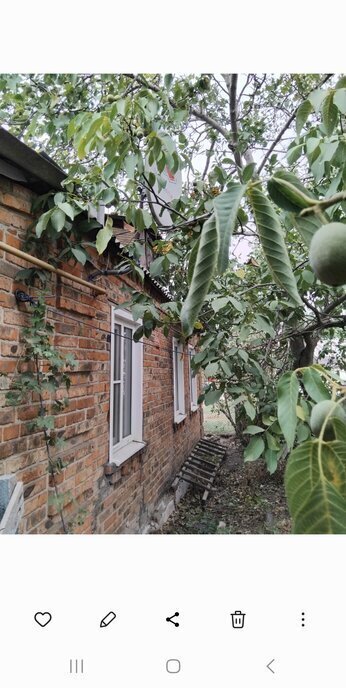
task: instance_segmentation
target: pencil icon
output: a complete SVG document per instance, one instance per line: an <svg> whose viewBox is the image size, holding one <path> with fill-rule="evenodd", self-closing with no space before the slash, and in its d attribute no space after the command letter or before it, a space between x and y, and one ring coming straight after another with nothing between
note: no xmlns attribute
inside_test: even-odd
<svg viewBox="0 0 346 688"><path fill-rule="evenodd" d="M107 627L109 625L115 620L116 616L117 615L113 612L110 612L101 620L100 625L101 628Z"/></svg>

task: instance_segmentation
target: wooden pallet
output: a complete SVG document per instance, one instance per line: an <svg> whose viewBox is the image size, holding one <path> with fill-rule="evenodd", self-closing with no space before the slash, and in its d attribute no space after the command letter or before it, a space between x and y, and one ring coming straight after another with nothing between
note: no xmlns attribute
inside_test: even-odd
<svg viewBox="0 0 346 688"><path fill-rule="evenodd" d="M205 439L201 439L196 445L182 466L172 485L173 488L176 488L180 480L196 486L203 489L202 501L206 501L215 479L216 475L225 456L226 449L214 441Z"/></svg>

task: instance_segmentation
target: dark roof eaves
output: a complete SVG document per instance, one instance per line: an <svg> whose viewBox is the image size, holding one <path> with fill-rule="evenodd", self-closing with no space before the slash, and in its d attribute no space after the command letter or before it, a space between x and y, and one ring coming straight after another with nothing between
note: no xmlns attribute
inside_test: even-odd
<svg viewBox="0 0 346 688"><path fill-rule="evenodd" d="M67 176L65 172L51 160L34 150L20 140L5 129L0 126L0 156L11 163L17 166L32 176L38 184L45 191L49 189L61 189L61 183ZM30 186L30 181L27 185Z"/></svg>

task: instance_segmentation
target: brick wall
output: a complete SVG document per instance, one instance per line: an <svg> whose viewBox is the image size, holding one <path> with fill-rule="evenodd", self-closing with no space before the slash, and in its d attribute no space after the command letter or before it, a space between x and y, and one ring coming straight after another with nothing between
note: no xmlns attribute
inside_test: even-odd
<svg viewBox="0 0 346 688"><path fill-rule="evenodd" d="M123 303L127 297L121 289L126 283L137 288L127 276L120 280L114 277L101 278L100 285L107 287L107 296L95 296L92 290L51 274L48 283L48 315L55 328L54 343L61 351L73 353L79 365L70 375L72 383L69 392L69 406L55 418L57 431L68 442L62 456L67 466L56 478L59 491L67 495L64 513L67 520L74 523L73 530L78 533L107 533L140 532L146 527L160 498L169 487L182 462L202 434L202 411L190 412L188 361L185 357L185 401L188 416L179 426L174 426L173 393L172 337L165 338L160 331L154 332L148 343L144 343L143 420L143 439L148 445L110 474L105 476L105 465L108 461L109 445L110 346L107 336L111 328L111 305ZM29 432L27 422L38 413L38 400L15 408L7 406L5 396L13 375L22 365L19 358L23 347L21 328L30 321L30 304L17 304L14 294L15 289L22 289L34 295L36 290L14 281L18 269L31 266L7 252L0 251L0 372L10 374L0 378L0 475L15 474L24 484L25 510L21 530L26 533L60 533L60 518L54 503L50 504L49 495L54 489L48 477L47 457L42 434ZM0 176L0 240L22 249L26 232L33 219L30 212L33 195L29 190ZM70 264L63 268L86 279L86 274L82 266ZM85 512L83 523L76 522L76 514L80 508ZM149 286L158 308L160 303L160 295ZM66 390L59 390L62 396L66 396Z"/></svg>

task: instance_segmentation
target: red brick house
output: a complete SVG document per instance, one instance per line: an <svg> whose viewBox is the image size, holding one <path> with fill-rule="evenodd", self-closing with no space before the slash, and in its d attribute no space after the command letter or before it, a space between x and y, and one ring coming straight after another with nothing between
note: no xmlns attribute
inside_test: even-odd
<svg viewBox="0 0 346 688"><path fill-rule="evenodd" d="M155 330L150 339L134 343L132 336L138 325L124 304L128 297L123 289L126 284L151 295L157 308L168 300L167 293L146 271L142 287L129 276L103 276L96 283L107 291L102 295L89 287L56 274L49 274L48 319L54 326L54 345L62 351L73 353L79 364L70 374L69 404L56 418L56 427L67 442L63 455L65 467L57 476L59 492L66 495L64 516L73 523L73 533L147 533L154 522L161 523L172 509L174 495L170 489L173 480L186 456L202 434L202 411L197 405L199 379L192 376L189 364L189 349L184 350L173 332L166 339L161 330ZM30 320L30 303L18 303L15 293L19 288L34 296L37 291L15 281L18 269L31 267L29 262L9 252L11 247L22 250L27 229L33 221L31 209L35 196L60 187L64 174L52 161L37 153L0 128L0 239L9 249L0 248L0 372L8 375L0 378L0 477L9 476L23 483L25 509L18 528L21 533L61 533L60 519L55 504L50 504L49 495L53 489L48 475L46 451L41 433L28 430L28 423L38 412L38 400L15 407L7 405L6 393L18 368L23 344L21 330ZM70 263L60 266L72 276L85 280L95 267ZM119 219L119 244L134 230ZM83 523L74 523L76 507L84 512ZM104 268L104 259L94 252L92 261Z"/></svg>

